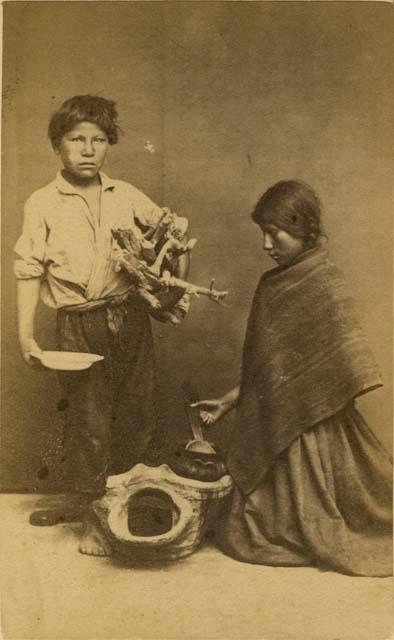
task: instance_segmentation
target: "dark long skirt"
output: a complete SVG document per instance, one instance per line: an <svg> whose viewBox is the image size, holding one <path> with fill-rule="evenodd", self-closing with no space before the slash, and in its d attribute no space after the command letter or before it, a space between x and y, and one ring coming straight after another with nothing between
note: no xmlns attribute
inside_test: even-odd
<svg viewBox="0 0 394 640"><path fill-rule="evenodd" d="M240 561L277 566L301 566L314 565L353 575L370 576L392 576L392 463L391 458L370 430L362 417L352 405L335 416L326 420L297 438L285 452L279 456L271 470L262 483L248 496L235 489L222 516L219 534L219 544L226 553Z"/></svg>
<svg viewBox="0 0 394 640"><path fill-rule="evenodd" d="M135 464L144 460L144 456L153 435L156 423L154 404L154 354L150 320L143 305L137 301L114 310L120 320L120 329L117 334L110 330L109 311L104 307L82 313L62 311L58 313L57 335L59 349L95 353L104 356L104 360L94 364L87 370L75 372L62 372L60 378L66 403L65 435L64 440L66 482L70 490L97 496L104 493L107 476L129 470Z"/></svg>

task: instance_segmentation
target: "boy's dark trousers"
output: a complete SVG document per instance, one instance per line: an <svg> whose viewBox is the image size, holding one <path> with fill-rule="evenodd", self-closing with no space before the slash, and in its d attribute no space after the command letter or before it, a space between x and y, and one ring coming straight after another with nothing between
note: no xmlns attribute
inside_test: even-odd
<svg viewBox="0 0 394 640"><path fill-rule="evenodd" d="M103 361L93 364L88 370L60 373L60 380L64 395L66 410L64 444L65 470L66 483L72 491L97 497L104 493L107 476L127 471L135 464L142 461L155 429L156 421L154 405L154 354L150 319L142 303L134 298L116 309L119 328L114 333L110 315L113 310L103 307L81 312L62 310L58 311L57 328L58 346L60 350L90 352L105 356Z"/></svg>

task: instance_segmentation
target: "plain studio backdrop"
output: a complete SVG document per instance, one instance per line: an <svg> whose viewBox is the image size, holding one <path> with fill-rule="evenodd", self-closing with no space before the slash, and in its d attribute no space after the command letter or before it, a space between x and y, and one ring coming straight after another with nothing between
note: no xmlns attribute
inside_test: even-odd
<svg viewBox="0 0 394 640"><path fill-rule="evenodd" d="M392 180L393 118L391 5L383 3L181 2L5 2L4 15L2 230L3 244L3 354L2 407L3 489L7 491L58 491L62 489L62 415L57 406L60 396L55 372L30 370L19 354L16 329L15 284L12 271L13 246L21 230L24 200L35 190L52 180L59 165L47 139L47 123L52 112L67 98L77 94L94 93L116 100L124 133L119 144L110 150L105 170L110 176L130 181L158 203L190 218L191 235L199 240L193 253L190 280L207 286L214 276L216 287L230 290L226 305L218 306L206 299L195 300L187 320L178 328L154 323L158 371L159 426L154 454L159 462L180 440L190 437L179 387L186 378L197 384L202 397L214 397L238 381L244 332L253 292L262 271L274 266L262 252L262 237L248 216L259 195L278 179L299 178L311 183L322 199L325 226L334 260L345 270L365 330L382 371L385 387L364 397L358 404L378 437L391 447L392 278ZM55 313L41 306L37 319L37 339L42 348L54 348ZM211 437L225 447L234 420L228 417L222 427L215 427Z"/></svg>

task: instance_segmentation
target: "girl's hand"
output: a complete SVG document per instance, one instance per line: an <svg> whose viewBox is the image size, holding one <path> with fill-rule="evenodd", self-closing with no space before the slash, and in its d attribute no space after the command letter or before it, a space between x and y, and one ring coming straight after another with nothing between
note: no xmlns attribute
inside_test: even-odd
<svg viewBox="0 0 394 640"><path fill-rule="evenodd" d="M229 408L228 404L225 403L221 397L220 399L204 400L197 402L191 404L190 406L194 408L197 407L201 410L199 412L201 420L205 426L210 426L216 423L228 412Z"/></svg>

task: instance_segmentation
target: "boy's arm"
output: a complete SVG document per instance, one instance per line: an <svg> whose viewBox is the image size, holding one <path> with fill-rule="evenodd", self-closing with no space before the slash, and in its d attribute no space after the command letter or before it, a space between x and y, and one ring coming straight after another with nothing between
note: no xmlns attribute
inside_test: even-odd
<svg viewBox="0 0 394 640"><path fill-rule="evenodd" d="M146 226L156 227L162 219L165 210L154 203L150 198L130 185L133 204L134 215L140 223ZM188 275L190 259L188 254L182 254L178 260L178 275L181 279L185 279ZM187 228L187 223L186 218L181 218L186 224L185 232ZM186 234L182 240L187 241L187 237Z"/></svg>
<svg viewBox="0 0 394 640"><path fill-rule="evenodd" d="M129 190L128 194L134 215L142 225L155 227L163 216L163 209L154 203L146 194L129 184L128 186Z"/></svg>
<svg viewBox="0 0 394 640"><path fill-rule="evenodd" d="M41 281L40 278L32 278L28 279L22 279L17 281L17 300L18 322L18 334L20 346L23 358L28 364L33 365L36 361L31 357L30 352L36 350L41 350L34 339L34 320L39 297Z"/></svg>
<svg viewBox="0 0 394 640"><path fill-rule="evenodd" d="M181 254L178 259L177 272L177 273L180 279L188 280L187 279L188 275L190 266L190 256L189 252L188 252ZM184 241L187 242L187 236Z"/></svg>

